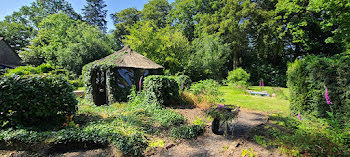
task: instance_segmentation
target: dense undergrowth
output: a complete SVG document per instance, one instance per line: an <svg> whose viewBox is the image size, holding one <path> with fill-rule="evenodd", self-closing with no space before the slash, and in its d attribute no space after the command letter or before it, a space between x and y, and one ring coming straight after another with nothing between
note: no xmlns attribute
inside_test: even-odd
<svg viewBox="0 0 350 157"><path fill-rule="evenodd" d="M97 106L86 100L80 99L77 114L73 117L66 117L66 123L61 127L54 130L45 131L41 131L34 128L8 128L0 130L0 141L8 146L16 146L20 143L27 145L25 150L34 145L45 145L48 147L60 144L83 143L88 143L104 145L112 144L124 154L134 156L140 156L148 145L150 143L152 143L152 136L164 136L178 138L194 138L203 132L203 125L195 124L187 125L186 120L182 115L170 109L164 108L159 102L154 99L154 93L146 92L136 92L134 89L129 98L129 102L121 104L117 103L107 106Z"/></svg>
<svg viewBox="0 0 350 157"><path fill-rule="evenodd" d="M350 156L350 125L338 125L340 124L334 117L329 119L322 119L311 116L303 116L295 117L283 115L269 115L270 122L255 128L254 133L254 140L259 144L267 148L278 148L279 151L290 156Z"/></svg>

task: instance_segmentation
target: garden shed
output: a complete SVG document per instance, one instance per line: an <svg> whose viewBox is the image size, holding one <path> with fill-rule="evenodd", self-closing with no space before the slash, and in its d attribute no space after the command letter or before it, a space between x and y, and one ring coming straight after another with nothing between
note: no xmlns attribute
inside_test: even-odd
<svg viewBox="0 0 350 157"><path fill-rule="evenodd" d="M149 75L153 75L162 74L163 67L155 63L144 56L132 50L129 46L125 46L124 48L106 57L88 64L84 66L83 71L86 93L86 98L98 105L111 104L117 102L126 101L132 87L134 85L138 91L139 89L139 85L145 77Z"/></svg>

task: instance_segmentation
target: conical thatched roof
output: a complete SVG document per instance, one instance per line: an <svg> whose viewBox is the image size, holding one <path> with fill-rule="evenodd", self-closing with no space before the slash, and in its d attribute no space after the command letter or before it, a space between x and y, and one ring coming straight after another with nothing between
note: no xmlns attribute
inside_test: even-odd
<svg viewBox="0 0 350 157"><path fill-rule="evenodd" d="M125 46L125 47L118 51L117 51L110 55L99 60L95 61L95 63L102 63L113 64L119 67L128 67L132 68L149 69L160 69L164 68L160 65L155 63L149 59L138 53L132 50L129 46Z"/></svg>

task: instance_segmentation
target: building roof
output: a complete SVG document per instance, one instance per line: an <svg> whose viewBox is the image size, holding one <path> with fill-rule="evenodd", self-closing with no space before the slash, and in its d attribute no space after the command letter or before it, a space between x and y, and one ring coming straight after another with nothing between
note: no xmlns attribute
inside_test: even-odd
<svg viewBox="0 0 350 157"><path fill-rule="evenodd" d="M20 58L11 48L5 41L3 37L0 37L0 65L1 65L9 67L14 68L18 66L21 66L21 60Z"/></svg>
<svg viewBox="0 0 350 157"><path fill-rule="evenodd" d="M101 63L114 64L119 67L128 67L132 68L149 69L160 69L164 68L160 65L155 63L149 59L142 55L132 50L129 46L125 46L125 47L118 51L117 51L110 55L99 60L95 61L95 63Z"/></svg>

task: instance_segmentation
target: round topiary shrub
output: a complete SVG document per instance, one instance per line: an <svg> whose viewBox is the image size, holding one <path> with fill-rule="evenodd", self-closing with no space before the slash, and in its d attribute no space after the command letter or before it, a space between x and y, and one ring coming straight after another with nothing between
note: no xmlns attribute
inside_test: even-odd
<svg viewBox="0 0 350 157"><path fill-rule="evenodd" d="M179 98L179 87L175 79L174 78L160 75L153 75L146 77L144 81L144 90L146 90L148 92L152 92L155 94L155 98L160 104L167 105L171 104L171 103Z"/></svg>
<svg viewBox="0 0 350 157"><path fill-rule="evenodd" d="M75 113L77 102L76 98L72 91L73 89L70 83L64 78L51 75L11 75L9 76L5 76L0 79L0 122L8 122L8 124L12 126L17 125L31 127L48 128L48 126L55 126L64 123L64 117Z"/></svg>

